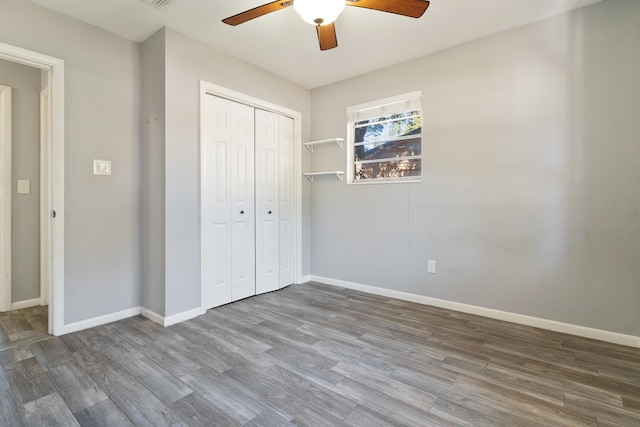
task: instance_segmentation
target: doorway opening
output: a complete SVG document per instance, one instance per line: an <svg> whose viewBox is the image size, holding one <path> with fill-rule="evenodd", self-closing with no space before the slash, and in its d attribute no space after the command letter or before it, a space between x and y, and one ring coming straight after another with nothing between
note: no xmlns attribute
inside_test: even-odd
<svg viewBox="0 0 640 427"><path fill-rule="evenodd" d="M0 59L42 70L44 90L40 94L40 215L40 296L37 301L43 305L48 304L47 329L49 334L60 335L64 333L64 91L64 61L53 57L6 44L0 42ZM10 207L13 183L10 172L3 174L0 184L2 188L2 213L0 223L2 240L0 247L0 311L23 308L11 300L11 228ZM11 129L7 132L6 116L11 114L11 102L5 102L2 113L5 119L0 122L0 150L3 154L2 163L11 163L11 156L7 158L6 153L11 151ZM26 303L26 306L33 305L34 300ZM5 236L9 236L8 244Z"/></svg>

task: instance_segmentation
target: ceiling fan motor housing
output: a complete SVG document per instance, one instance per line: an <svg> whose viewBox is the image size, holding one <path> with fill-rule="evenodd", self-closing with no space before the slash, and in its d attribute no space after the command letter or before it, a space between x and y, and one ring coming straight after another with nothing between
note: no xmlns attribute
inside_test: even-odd
<svg viewBox="0 0 640 427"><path fill-rule="evenodd" d="M297 13L307 22L312 25L328 25L335 21L335 20L345 8L345 0L294 0L293 6Z"/></svg>

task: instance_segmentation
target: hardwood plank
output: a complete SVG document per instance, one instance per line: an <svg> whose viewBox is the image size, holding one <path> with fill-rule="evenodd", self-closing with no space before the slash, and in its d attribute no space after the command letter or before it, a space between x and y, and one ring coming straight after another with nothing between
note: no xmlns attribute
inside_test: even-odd
<svg viewBox="0 0 640 427"><path fill-rule="evenodd" d="M485 398L508 405L512 407L512 425L528 425L545 426L556 425L577 426L594 425L595 421L593 417L586 416L578 412L566 409L563 405L555 405L525 393L500 385L470 377L461 374L454 384L467 391L468 395Z"/></svg>
<svg viewBox="0 0 640 427"><path fill-rule="evenodd" d="M303 397L306 401L305 407L310 410L325 414L336 418L343 419L357 406L356 402L332 392L332 391L280 366L276 365L269 369L269 373L273 375L273 381L281 382L285 386L292 392L296 393Z"/></svg>
<svg viewBox="0 0 640 427"><path fill-rule="evenodd" d="M8 367L12 364L16 362L34 357L30 350L28 345L16 345L0 351L0 366L4 366Z"/></svg>
<svg viewBox="0 0 640 427"><path fill-rule="evenodd" d="M25 339L42 334L34 329L31 323L20 313L15 313L0 318L0 326L10 341L16 341Z"/></svg>
<svg viewBox="0 0 640 427"><path fill-rule="evenodd" d="M290 427L295 426L288 419L279 414L268 411L265 411L257 416L252 420L245 424L246 427Z"/></svg>
<svg viewBox="0 0 640 427"><path fill-rule="evenodd" d="M25 319L31 324L33 329L39 333L44 334L48 334L48 312L45 306L43 311L42 309L32 313L25 313Z"/></svg>
<svg viewBox="0 0 640 427"><path fill-rule="evenodd" d="M143 357L143 355L133 346L120 336L113 334L115 335L102 335L91 339L92 347L93 348L100 351L107 357L117 363L126 363L131 360Z"/></svg>
<svg viewBox="0 0 640 427"><path fill-rule="evenodd" d="M74 360L73 356L66 346L61 340L51 339L36 343L30 346L29 349L33 354L40 364L45 370L66 364Z"/></svg>
<svg viewBox="0 0 640 427"><path fill-rule="evenodd" d="M83 427L91 427L114 426L123 427L134 426L122 411L109 399L107 399L74 414L79 424Z"/></svg>
<svg viewBox="0 0 640 427"><path fill-rule="evenodd" d="M112 382L120 380L127 381L126 374L122 371L121 367L112 360L105 356L102 350L91 346L74 353L74 356L79 367L104 391L106 386Z"/></svg>
<svg viewBox="0 0 640 427"><path fill-rule="evenodd" d="M395 422L411 426L424 425L430 418L437 417L429 413L430 406L423 409L419 409L415 407L400 401L388 395L379 392L358 382L352 380L348 378L344 378L331 390L356 402L360 405L365 406L373 412L377 412L389 418Z"/></svg>
<svg viewBox="0 0 640 427"><path fill-rule="evenodd" d="M30 358L12 364L10 368L5 373L15 399L18 404L27 403L55 392L55 386L52 384L47 375L35 358Z"/></svg>
<svg viewBox="0 0 640 427"><path fill-rule="evenodd" d="M207 400L197 393L192 393L171 404L170 408L190 426L195 427L207 427L211 426L222 427L238 427L242 425L220 409L214 406Z"/></svg>
<svg viewBox="0 0 640 427"><path fill-rule="evenodd" d="M441 365L445 368L458 373L485 381L489 383L502 386L516 392L516 391L553 404L559 406L564 405L564 392L549 385L541 384L534 379L515 376L505 373L487 369L464 361L448 360Z"/></svg>
<svg viewBox="0 0 640 427"><path fill-rule="evenodd" d="M385 427L394 427L399 425L398 421L392 419L374 410L362 405L359 405L343 420L350 426Z"/></svg>
<svg viewBox="0 0 640 427"><path fill-rule="evenodd" d="M623 407L628 410L633 412L640 413L640 395L636 398L631 398L624 396L622 397Z"/></svg>
<svg viewBox="0 0 640 427"><path fill-rule="evenodd" d="M146 358L142 358L133 360L129 363L123 366L124 371L129 374L129 376L143 385L157 397L161 401L166 404L172 403L192 393L192 390L156 363Z"/></svg>
<svg viewBox="0 0 640 427"><path fill-rule="evenodd" d="M201 368L205 368L212 371L220 373L230 369L234 360L225 360L218 355L213 347L208 344L206 336L196 331L191 331L190 328L183 326L182 332L192 337L184 340L179 343L170 344L169 347L181 356L189 360ZM202 340L197 343L192 341L194 335L202 336Z"/></svg>
<svg viewBox="0 0 640 427"><path fill-rule="evenodd" d="M251 384L251 397L259 401L271 412L281 418L289 421L294 418L300 408L305 407L307 402L302 393L293 393L292 390L283 383L279 381L272 371L248 366L243 366L228 371L224 374L229 376L241 384Z"/></svg>
<svg viewBox="0 0 640 427"><path fill-rule="evenodd" d="M430 413L440 417L453 423L457 426L482 427L507 426L511 425L511 414L501 414L497 412L492 413L493 416L488 416L469 407L469 405L453 403L444 398L439 398L430 409Z"/></svg>
<svg viewBox="0 0 640 427"><path fill-rule="evenodd" d="M468 389L450 382L424 375L416 371L400 368L390 376L391 377L420 389L427 391L433 395L438 396L438 400L442 399L446 399L448 403L465 406L478 412L489 416L496 413L501 419L506 415L511 414L513 407L507 403L474 393L470 393Z"/></svg>
<svg viewBox="0 0 640 427"><path fill-rule="evenodd" d="M177 333L170 328L165 328L149 320L145 320L133 324L132 327L140 331L145 335L149 337L150 342L166 344L172 344L180 341L184 339L181 335Z"/></svg>
<svg viewBox="0 0 640 427"><path fill-rule="evenodd" d="M52 393L22 405L24 421L27 426L57 426L66 427L79 426L79 424L62 399L57 393Z"/></svg>
<svg viewBox="0 0 640 427"><path fill-rule="evenodd" d="M570 393L565 393L565 407L598 419L598 421L603 420L620 423L625 426L640 425L640 413L630 411L624 408L600 402Z"/></svg>
<svg viewBox="0 0 640 427"><path fill-rule="evenodd" d="M393 359L372 351L369 349L364 349L356 345L351 345L340 342L330 341L320 341L312 346L313 351L326 357L333 358L351 363L358 366L377 372L384 375L388 375L395 371L398 367Z"/></svg>
<svg viewBox="0 0 640 427"><path fill-rule="evenodd" d="M69 408L71 412L76 412L96 404L108 398L107 396L89 376L78 367L76 363L70 363L51 369L48 372L49 377L55 386L58 392Z"/></svg>
<svg viewBox="0 0 640 427"><path fill-rule="evenodd" d="M400 401L422 410L428 410L436 400L437 396L425 391L389 377L346 362L341 362L332 368L332 370L346 377L365 385L378 392L383 393Z"/></svg>
<svg viewBox="0 0 640 427"><path fill-rule="evenodd" d="M155 343L153 344L148 344L137 348L144 356L160 365L166 370L177 378L180 378L201 368L198 364L192 361L175 350L161 343Z"/></svg>
<svg viewBox="0 0 640 427"><path fill-rule="evenodd" d="M242 425L247 423L261 413L267 407L253 397L251 392L248 393L245 387L233 379L220 374L202 371L182 377L183 382L196 391L205 399Z"/></svg>
<svg viewBox="0 0 640 427"><path fill-rule="evenodd" d="M304 410L298 413L291 423L299 427L349 427L349 425L341 420L327 413L321 412L313 408L305 408Z"/></svg>
<svg viewBox="0 0 640 427"><path fill-rule="evenodd" d="M158 426L186 426L187 424L183 421L168 407L158 399L149 391L137 383L124 377L121 377L103 386L106 393L118 408L131 420L134 425L139 426L157 427Z"/></svg>
<svg viewBox="0 0 640 427"><path fill-rule="evenodd" d="M9 426L13 424L17 426L23 425L18 406L14 397L11 393L11 388L9 382L6 377L4 370L0 368L0 426Z"/></svg>

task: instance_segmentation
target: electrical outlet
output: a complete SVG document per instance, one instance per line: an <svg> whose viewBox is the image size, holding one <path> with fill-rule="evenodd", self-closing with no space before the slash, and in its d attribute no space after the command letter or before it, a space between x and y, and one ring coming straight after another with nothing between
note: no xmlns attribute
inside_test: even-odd
<svg viewBox="0 0 640 427"><path fill-rule="evenodd" d="M435 274L436 272L436 261L434 260L428 260L427 269L428 273Z"/></svg>
<svg viewBox="0 0 640 427"><path fill-rule="evenodd" d="M30 181L28 180L18 180L17 183L17 193L20 194L29 194L30 192Z"/></svg>
<svg viewBox="0 0 640 427"><path fill-rule="evenodd" d="M93 164L93 174L96 175L111 175L111 161L109 160L104 160L94 159Z"/></svg>

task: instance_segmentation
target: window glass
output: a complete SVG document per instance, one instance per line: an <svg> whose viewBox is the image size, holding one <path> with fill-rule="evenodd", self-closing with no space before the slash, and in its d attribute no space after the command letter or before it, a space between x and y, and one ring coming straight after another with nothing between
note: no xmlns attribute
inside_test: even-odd
<svg viewBox="0 0 640 427"><path fill-rule="evenodd" d="M385 105L384 100L372 103L373 107L367 105L348 109L349 120L350 174L349 183L408 181L420 180L421 170L422 116L418 101L414 95L406 99L395 100Z"/></svg>

